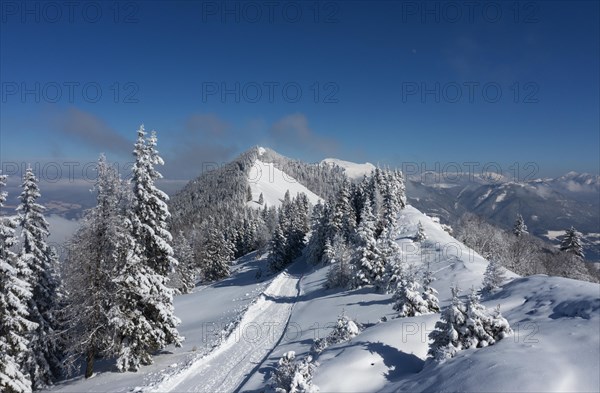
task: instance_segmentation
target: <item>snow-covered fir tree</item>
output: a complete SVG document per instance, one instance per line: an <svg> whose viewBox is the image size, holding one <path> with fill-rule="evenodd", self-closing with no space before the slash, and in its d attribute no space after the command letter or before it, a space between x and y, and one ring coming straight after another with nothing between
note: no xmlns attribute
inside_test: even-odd
<svg viewBox="0 0 600 393"><path fill-rule="evenodd" d="M581 235L572 225L571 228L565 231L565 234L560 246L560 250L570 253L578 257L583 259L585 256L581 242Z"/></svg>
<svg viewBox="0 0 600 393"><path fill-rule="evenodd" d="M317 354L321 352L329 346L350 341L353 338L357 336L360 332L360 328L358 324L351 319L342 312L338 317L335 325L332 331L326 337L317 339L312 345L311 352Z"/></svg>
<svg viewBox="0 0 600 393"><path fill-rule="evenodd" d="M497 289L501 286L505 279L504 269L496 258L492 258L489 262L484 275L483 283L482 292L487 293L491 292Z"/></svg>
<svg viewBox="0 0 600 393"><path fill-rule="evenodd" d="M289 351L284 353L278 362L277 368L272 373L270 387L270 392L279 393L319 393L319 388L312 384L312 377L316 367L310 355L299 361L296 360L296 355L294 351Z"/></svg>
<svg viewBox="0 0 600 393"><path fill-rule="evenodd" d="M131 218L134 229L135 238L140 243L144 261L159 275L166 277L173 269L177 262L173 257L173 251L171 245L172 237L167 225L170 215L167 203L170 199L166 194L155 186L155 181L163 177L156 168L157 165L164 165L164 161L159 155L156 149L157 139L156 132L152 132L147 139L143 124L137 132L137 139L134 150L135 162L132 169L133 201L133 214Z"/></svg>
<svg viewBox="0 0 600 393"><path fill-rule="evenodd" d="M427 301L422 296L421 291L421 285L416 281L416 277L412 270L413 269L405 269L401 267L399 270L396 282L396 288L393 296L394 304L393 309L398 312L398 317L407 317L416 316L429 313L430 312Z"/></svg>
<svg viewBox="0 0 600 393"><path fill-rule="evenodd" d="M193 250L189 242L181 230L174 238L173 245L174 255L178 262L178 264L173 273L171 274L169 283L172 288L176 289L179 294L186 294L191 292L195 286L197 274L196 262L194 256Z"/></svg>
<svg viewBox="0 0 600 393"><path fill-rule="evenodd" d="M23 179L20 203L17 209L19 213L18 220L21 231L21 251L19 256L32 273L22 278L28 282L32 290L32 296L29 301L28 308L29 318L38 326L30 333L28 357L26 364L26 369L30 376L34 389L42 388L52 383L59 376L61 367L60 360L61 355L56 332L57 324L56 314L57 310L56 304L59 292L59 283L57 279L57 261L53 260L51 251L47 244L48 230L49 226L43 215L45 208L36 202L40 196L37 179L29 166Z"/></svg>
<svg viewBox="0 0 600 393"><path fill-rule="evenodd" d="M513 233L518 237L528 233L526 224L521 214L517 214L517 216L513 229Z"/></svg>
<svg viewBox="0 0 600 393"><path fill-rule="evenodd" d="M278 271L282 270L285 266L287 262L287 241L283 231L282 225L279 223L276 228L271 241L270 251L269 258L269 266L272 271Z"/></svg>
<svg viewBox="0 0 600 393"><path fill-rule="evenodd" d="M423 226L420 220L417 225L417 231L415 236L415 240L419 242L420 242L426 239L427 237Z"/></svg>
<svg viewBox="0 0 600 393"><path fill-rule="evenodd" d="M466 307L459 297L459 290L456 286L451 288L452 294L452 303L442 310L440 321L436 322L435 329L429 335L431 342L428 354L438 361L446 360L455 356L457 352L463 349L463 339L465 334L467 334L466 323Z"/></svg>
<svg viewBox="0 0 600 393"><path fill-rule="evenodd" d="M30 350L29 341L29 332L34 330L38 326L29 320L28 304L32 296L30 284L25 278L31 275L29 268L11 249L16 244L15 233L16 224L13 219L0 216L0 391L10 393L23 393L33 391L30 376L24 366ZM2 190L6 185L6 175L0 175L0 211L3 207L7 194Z"/></svg>
<svg viewBox="0 0 600 393"><path fill-rule="evenodd" d="M325 253L327 243L331 248L331 239L328 238L327 229L328 207L319 202L313 207L311 219L311 235L307 246L308 254L308 258L311 263L317 264L331 258L323 254Z"/></svg>
<svg viewBox="0 0 600 393"><path fill-rule="evenodd" d="M204 224L204 236L201 244L197 252L197 260L204 279L209 282L219 280L230 276L230 264L234 257L234 244L224 236L223 231L218 228L211 218Z"/></svg>
<svg viewBox="0 0 600 393"><path fill-rule="evenodd" d="M439 301L437 296L438 294L437 290L430 285L435 281L435 277L434 277L428 262L426 269L423 274L423 298L427 304L427 307L430 312L436 313L440 311Z"/></svg>
<svg viewBox="0 0 600 393"><path fill-rule="evenodd" d="M332 232L329 237L331 238L338 233L342 234L346 240L350 240L356 225L356 216L351 204L350 185L349 181L345 179L335 201L335 203L332 207L330 222L330 225Z"/></svg>
<svg viewBox="0 0 600 393"><path fill-rule="evenodd" d="M500 315L499 306L491 316L484 306L480 302L480 298L475 289L473 288L470 293L466 307L466 326L469 330L469 334L464 336L464 348L479 348L491 345L505 337L512 332L507 320Z"/></svg>
<svg viewBox="0 0 600 393"><path fill-rule="evenodd" d="M384 269L384 273L379 281L375 283L376 287L380 290L386 293L393 292L394 288L389 287L391 275L393 274L394 267L400 262L401 256L401 251L399 246L395 240L396 227L394 222L389 227L385 227L378 240L377 243Z"/></svg>
<svg viewBox="0 0 600 393"><path fill-rule="evenodd" d="M375 218L371 209L371 205L367 199L361 215L361 221L357 228L354 242L357 246L355 254L353 257L353 267L354 271L353 284L353 288L359 288L363 286L373 284L383 279L385 271L385 267L382 261L375 236Z"/></svg>
<svg viewBox="0 0 600 393"><path fill-rule="evenodd" d="M285 194L283 202L278 212L278 223L271 242L270 266L273 271L279 271L289 264L300 255L305 245L305 238L309 228L309 212L310 208L308 200L305 194L299 194L292 200L289 195L289 191Z"/></svg>
<svg viewBox="0 0 600 393"><path fill-rule="evenodd" d="M182 339L176 328L180 321L174 316L173 301L174 291L167 286L167 277L176 263L170 243L172 239L167 224L170 214L166 203L168 196L156 187L154 181L162 177L154 166L164 164L155 148L157 139L154 131L148 139L142 125L138 130L134 153L135 159L132 182L133 188L133 201L132 212L124 223L124 227L134 236L125 240L128 244L127 253L118 269L118 276L114 281L117 286L115 299L117 304L111 309L111 317L116 329L119 346L117 365L120 371L137 370L141 364L151 364L153 352L170 344L180 345Z"/></svg>
<svg viewBox="0 0 600 393"><path fill-rule="evenodd" d="M501 315L498 307L492 315L486 309L480 302L479 296L473 288L466 304L458 298L459 291L457 287L452 287L453 300L451 304L442 311L441 320L436 323L435 330L430 333L429 338L433 341L428 352L434 359L439 361L451 358L459 351L464 349L485 347L493 344L509 335L512 331L507 320Z"/></svg>
<svg viewBox="0 0 600 393"><path fill-rule="evenodd" d="M352 267L350 261L352 254L342 235L338 233L332 242L328 239L325 253L326 263L330 264L325 285L328 288L347 288L351 283L353 276Z"/></svg>
<svg viewBox="0 0 600 393"><path fill-rule="evenodd" d="M262 191L259 196L258 203L261 205L265 204L264 203L264 197Z"/></svg>
<svg viewBox="0 0 600 393"><path fill-rule="evenodd" d="M69 327L64 334L67 351L66 366L70 370L79 365L78 360L83 357L86 363L85 378L93 376L95 358L113 355L117 348L113 323L108 315L114 305L115 287L113 279L128 245L123 239L131 236L122 226L128 204L129 191L116 170L107 163L105 157L101 155L97 167L97 179L94 187L97 194L97 205L87 213L82 225L67 245L68 250L63 269L65 286L67 294L67 306L63 313Z"/></svg>

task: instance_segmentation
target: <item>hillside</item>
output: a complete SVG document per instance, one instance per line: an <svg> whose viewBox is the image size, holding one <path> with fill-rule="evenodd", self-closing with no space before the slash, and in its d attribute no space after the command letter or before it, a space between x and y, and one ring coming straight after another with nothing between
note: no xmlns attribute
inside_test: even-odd
<svg viewBox="0 0 600 393"><path fill-rule="evenodd" d="M179 330L188 337L182 349L171 348L156 357L156 363L136 373L118 374L109 367L88 381L74 380L57 386L53 391L260 391L264 389L277 362L284 352L294 350L300 356L308 352L315 338L327 336L337 315L343 312L361 324L365 329L349 342L328 347L319 357L313 382L324 391L516 391L598 391L600 384L597 371L600 367L598 324L600 320L600 285L567 279L541 276L520 278L510 273L504 287L493 296L483 299L489 309L498 304L514 330L514 334L490 347L460 352L455 358L440 364L427 361L427 332L431 330L440 314L395 319L390 295L380 294L369 288L354 290L327 290L323 288L328 266L309 266L302 257L275 278L257 279L256 272L264 268L265 260L250 255L235 262L233 276L221 282L196 288L192 294L176 297L174 312L184 320ZM488 262L444 232L439 225L409 205L398 216L399 231L397 241L403 250L403 260L418 267L429 261L437 279L434 283L442 305L448 304L450 284L457 283L465 290L480 285ZM419 220L423 225L428 238L420 245L412 241ZM237 327L224 330L225 337L220 342L215 334L229 322L239 321ZM480 376L486 374L485 384Z"/></svg>

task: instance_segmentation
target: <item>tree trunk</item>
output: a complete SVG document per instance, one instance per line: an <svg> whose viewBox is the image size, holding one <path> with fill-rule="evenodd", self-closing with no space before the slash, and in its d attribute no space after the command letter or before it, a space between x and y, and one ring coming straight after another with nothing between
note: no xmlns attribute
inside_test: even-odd
<svg viewBox="0 0 600 393"><path fill-rule="evenodd" d="M86 359L86 366L85 379L90 378L93 374L95 355L95 350L91 349L90 349L87 354Z"/></svg>

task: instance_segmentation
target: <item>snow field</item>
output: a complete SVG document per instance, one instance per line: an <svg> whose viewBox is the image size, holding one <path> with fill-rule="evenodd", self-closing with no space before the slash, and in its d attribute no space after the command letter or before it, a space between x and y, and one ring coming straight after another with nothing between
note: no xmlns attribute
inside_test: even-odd
<svg viewBox="0 0 600 393"><path fill-rule="evenodd" d="M306 194L310 203L314 205L321 201L321 198L309 190L304 186L293 178L275 167L273 163L265 163L257 159L249 171L248 180L252 193L252 201L247 202L247 205L256 208L263 208L264 204L262 205L258 204L259 197L262 192L264 201L267 206L280 206L286 192L289 191L291 198L295 197L298 193L302 193Z"/></svg>

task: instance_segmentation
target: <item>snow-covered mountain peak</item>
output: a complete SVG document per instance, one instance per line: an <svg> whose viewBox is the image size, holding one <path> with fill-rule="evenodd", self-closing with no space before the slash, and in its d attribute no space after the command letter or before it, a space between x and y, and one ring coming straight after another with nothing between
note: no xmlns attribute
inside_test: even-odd
<svg viewBox="0 0 600 393"><path fill-rule="evenodd" d="M315 204L322 200L320 197L311 191L291 176L277 168L274 163L265 162L260 159L256 159L249 171L248 176L248 181L252 194L252 200L247 202L247 205L256 208L263 208L265 204L268 206L280 206L284 198L286 192L289 191L291 197L295 197L297 194L302 193L306 194L310 203ZM260 204L260 198L261 194L263 200Z"/></svg>

